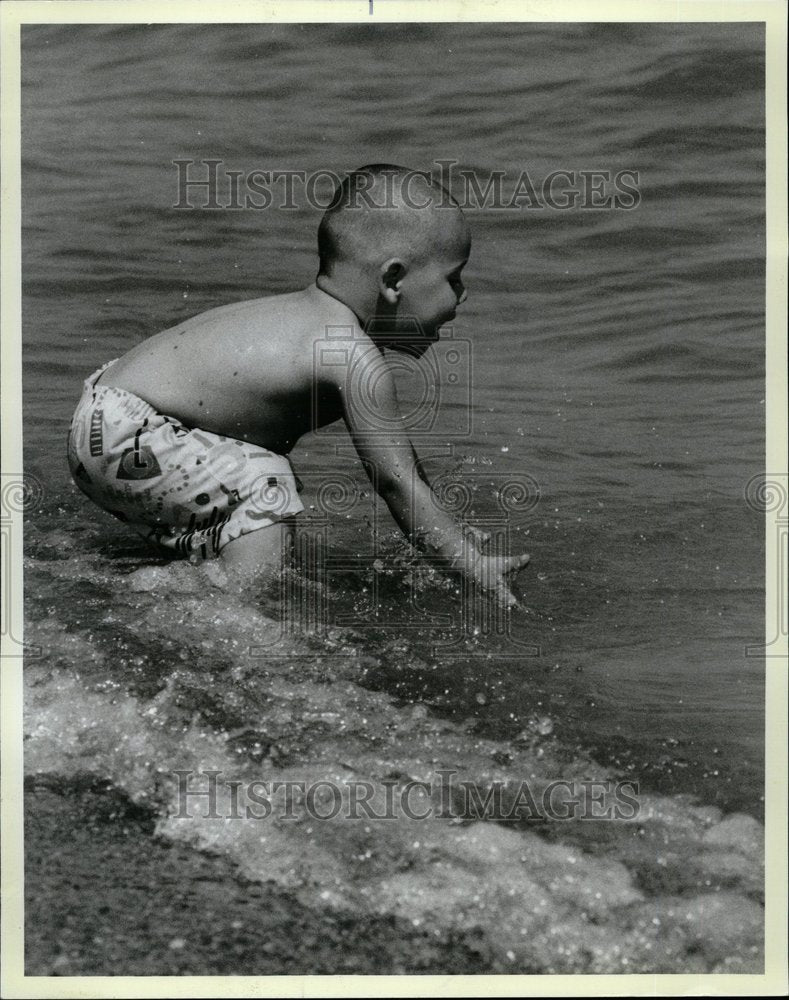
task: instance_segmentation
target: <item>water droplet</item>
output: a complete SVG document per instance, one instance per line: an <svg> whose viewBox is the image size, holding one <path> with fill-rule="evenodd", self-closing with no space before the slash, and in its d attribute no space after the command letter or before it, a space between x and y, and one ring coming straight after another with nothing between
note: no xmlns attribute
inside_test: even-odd
<svg viewBox="0 0 789 1000"><path fill-rule="evenodd" d="M553 732L554 726L553 720L548 716L539 716L531 719L529 723L531 729L541 735L549 735Z"/></svg>

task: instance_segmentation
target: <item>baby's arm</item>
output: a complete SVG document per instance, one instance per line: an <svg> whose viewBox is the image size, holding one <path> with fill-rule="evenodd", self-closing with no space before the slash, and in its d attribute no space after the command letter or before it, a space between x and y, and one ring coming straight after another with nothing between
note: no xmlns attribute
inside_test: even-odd
<svg viewBox="0 0 789 1000"><path fill-rule="evenodd" d="M354 344L353 361L349 366L334 370L341 377L334 383L343 396L343 413L355 446L378 493L386 503L398 526L415 546L438 556L447 567L459 570L468 578L486 590L494 592L503 605L510 607L517 603L504 577L526 565L530 556L486 556L479 551L479 534L462 528L440 505L428 482L422 474L398 407L394 379L387 360L367 338Z"/></svg>
<svg viewBox="0 0 789 1000"><path fill-rule="evenodd" d="M479 551L491 538L491 534L473 525L463 524L462 529L471 536L476 547ZM432 491L432 486L425 473L422 463L420 462L412 444L411 445L412 453L418 476Z"/></svg>

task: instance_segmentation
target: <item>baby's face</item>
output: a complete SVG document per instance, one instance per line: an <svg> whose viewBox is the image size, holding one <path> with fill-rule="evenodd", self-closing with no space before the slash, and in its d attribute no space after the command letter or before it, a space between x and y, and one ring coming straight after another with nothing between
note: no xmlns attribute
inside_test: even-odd
<svg viewBox="0 0 789 1000"><path fill-rule="evenodd" d="M438 328L454 319L456 309L466 298L466 291L462 279L462 271L470 253L470 240L467 228L464 223L445 234L435 252L427 259L414 264L403 277L397 315L407 322L411 317L417 321L415 331L414 324L410 324L410 339L405 338L402 344L392 343L392 347L413 355L422 355L439 337Z"/></svg>

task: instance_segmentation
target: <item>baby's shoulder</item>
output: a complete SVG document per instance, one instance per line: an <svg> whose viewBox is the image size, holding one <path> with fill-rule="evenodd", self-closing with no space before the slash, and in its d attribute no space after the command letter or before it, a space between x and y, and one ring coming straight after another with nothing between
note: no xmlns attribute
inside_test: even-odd
<svg viewBox="0 0 789 1000"><path fill-rule="evenodd" d="M341 356L350 361L354 346L371 343L359 324L349 307L314 288L248 300L213 309L187 322L190 344L196 355L210 354L220 366L224 358L235 371L241 358L245 368L255 380L282 381L286 376L300 382L309 375L322 381L328 374L323 367L341 361Z"/></svg>

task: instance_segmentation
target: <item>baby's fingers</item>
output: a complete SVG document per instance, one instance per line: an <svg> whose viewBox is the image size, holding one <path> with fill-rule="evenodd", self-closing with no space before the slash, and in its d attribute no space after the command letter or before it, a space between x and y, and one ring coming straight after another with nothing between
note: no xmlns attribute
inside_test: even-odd
<svg viewBox="0 0 789 1000"><path fill-rule="evenodd" d="M530 554L523 554L506 558L504 573L509 573L516 572L526 566L530 561Z"/></svg>
<svg viewBox="0 0 789 1000"><path fill-rule="evenodd" d="M495 589L496 598L501 605L507 609L511 609L517 606L517 600L513 594L503 581L499 581Z"/></svg>

